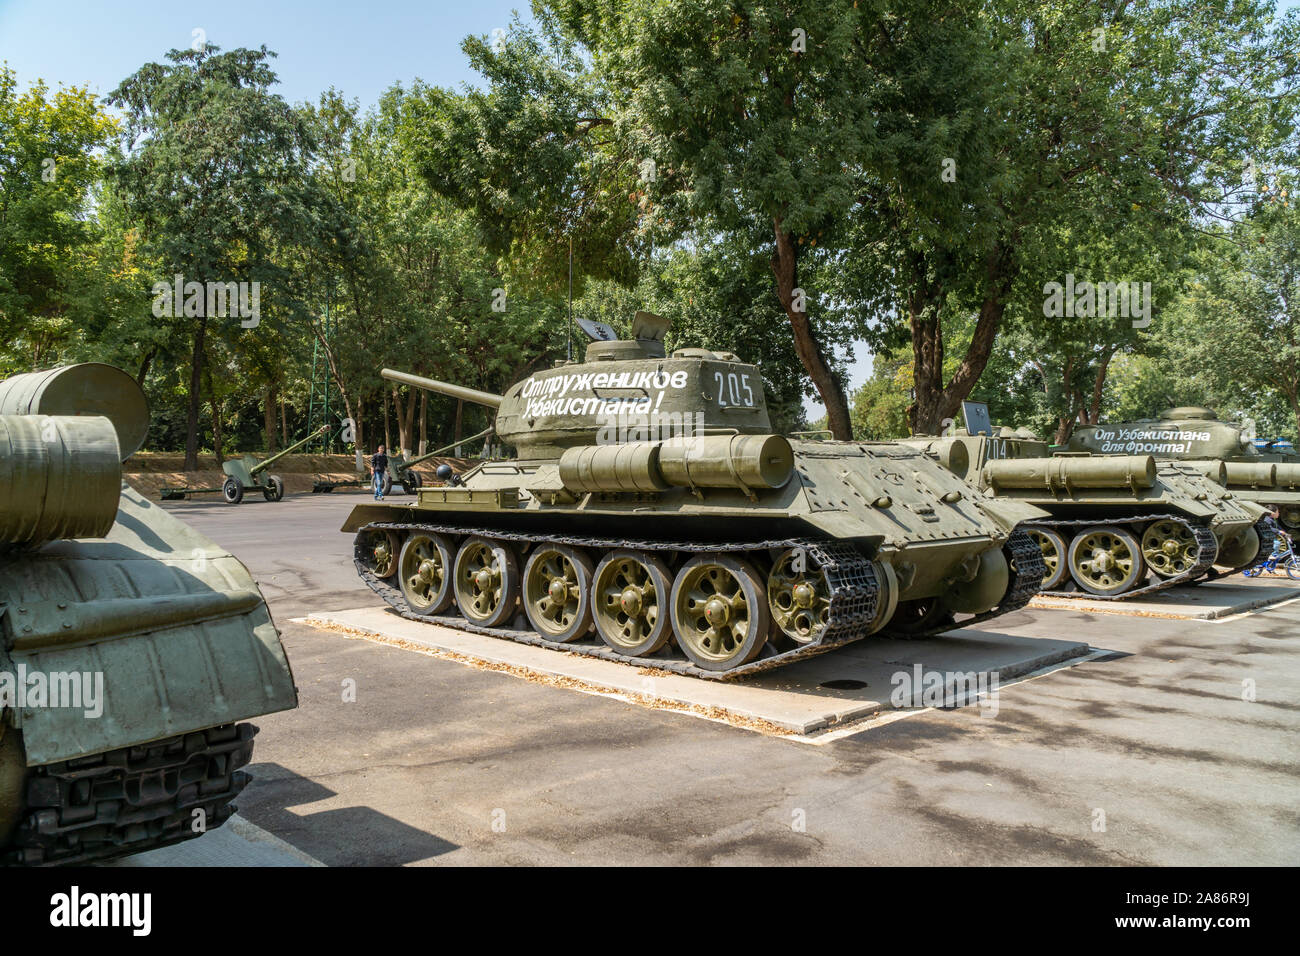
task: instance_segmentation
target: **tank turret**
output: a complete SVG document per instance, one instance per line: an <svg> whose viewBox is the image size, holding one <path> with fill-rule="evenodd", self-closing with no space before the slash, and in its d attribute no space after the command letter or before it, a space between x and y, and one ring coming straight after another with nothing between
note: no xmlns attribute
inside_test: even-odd
<svg viewBox="0 0 1300 956"><path fill-rule="evenodd" d="M357 568L369 585L402 613L508 637L528 640L701 676L733 677L781 665L878 632L916 636L986 619L1024 605L1037 588L1042 571L1038 550L1016 522L1043 514L1031 506L982 499L921 452L899 444L809 441L773 432L761 371L727 350L665 347L666 319L638 311L629 339L594 337L580 363L562 362L513 384L501 396L390 370L383 377L496 408L496 434L518 453L514 459L483 462L461 475L461 485L416 488L416 504L361 504L342 529L354 533Z"/></svg>
<svg viewBox="0 0 1300 956"><path fill-rule="evenodd" d="M147 850L195 836L226 821L246 780L256 727L241 720L296 706L296 689L270 613L246 568L228 552L145 499L122 481L122 460L137 449L148 427L147 403L131 377L108 366L81 365L0 381L0 862L27 864L78 863Z"/></svg>

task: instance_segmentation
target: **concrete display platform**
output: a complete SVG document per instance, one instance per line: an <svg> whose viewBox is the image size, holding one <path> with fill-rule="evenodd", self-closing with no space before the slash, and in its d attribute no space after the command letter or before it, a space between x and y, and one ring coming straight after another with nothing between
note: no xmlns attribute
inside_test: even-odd
<svg viewBox="0 0 1300 956"><path fill-rule="evenodd" d="M241 866L278 867L318 867L324 864L236 814L220 827L195 839L105 863L108 867L218 867Z"/></svg>
<svg viewBox="0 0 1300 956"><path fill-rule="evenodd" d="M1283 577L1248 578L1237 575L1232 577L1199 585L1168 588L1144 598L1116 601L1103 601L1082 596L1078 598L1039 596L1031 600L1030 607L1054 610L1068 610L1187 620L1217 620L1300 598L1300 583Z"/></svg>
<svg viewBox="0 0 1300 956"><path fill-rule="evenodd" d="M771 672L727 682L701 679L529 645L404 618L384 608L372 607L314 614L295 622L439 656L535 681L613 697L652 708L675 710L764 732L812 739L812 735L863 729L871 718L891 718L924 710L937 695L947 707L975 703L981 692L1067 662L1076 662L1094 652L1086 643L1016 636L992 630L962 629L918 642L871 638ZM917 682L917 667L934 689L941 681L944 693L913 699L901 708L890 701L895 689ZM985 683L969 689L967 674L985 675Z"/></svg>

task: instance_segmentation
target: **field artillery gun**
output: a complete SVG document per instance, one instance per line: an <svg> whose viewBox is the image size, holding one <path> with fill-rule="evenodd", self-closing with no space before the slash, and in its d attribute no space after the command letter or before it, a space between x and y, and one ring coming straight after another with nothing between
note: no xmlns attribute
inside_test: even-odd
<svg viewBox="0 0 1300 956"><path fill-rule="evenodd" d="M283 458L329 431L331 426L325 425L267 459L260 459L247 453L240 458L227 460L221 464L226 477L222 486L213 488L163 487L160 491L161 500L183 500L191 495L221 492L226 503L239 504L248 491L261 491L268 502L277 502L283 499L285 491L284 481L280 476L268 473L269 468Z"/></svg>
<svg viewBox="0 0 1300 956"><path fill-rule="evenodd" d="M1224 467L1227 488L1239 499L1279 509L1279 522L1290 531L1300 531L1300 457L1267 447L1260 448L1240 426L1220 420L1214 411L1203 407L1189 406L1167 409L1154 419L1115 424L1079 426L1071 436L1068 449L1095 454L1119 454L1148 453L1157 458L1187 462L1217 480L1220 464Z"/></svg>
<svg viewBox="0 0 1300 956"><path fill-rule="evenodd" d="M1107 456L1051 452L1048 445L1026 429L1000 428L992 434L959 433L943 437L918 436L906 442L930 454L990 499L1019 501L1043 509L1048 515L1023 526L1042 549L1046 566L1043 594L1111 600L1136 597L1178 585L1196 583L1250 568L1261 557L1262 541L1257 526L1265 511L1261 506L1238 498L1227 489L1224 465L1212 476L1196 464L1155 459L1152 455Z"/></svg>
<svg viewBox="0 0 1300 956"><path fill-rule="evenodd" d="M148 850L198 836L228 819L245 784L257 728L246 719L296 707L296 688L269 610L247 569L232 555L123 483L121 462L142 443L148 426L148 405L131 377L107 365L56 369L41 390L26 375L0 383L0 864L79 864Z"/></svg>
<svg viewBox="0 0 1300 956"><path fill-rule="evenodd" d="M638 312L630 340L593 340L582 363L559 362L496 395L389 370L382 377L496 408L495 432L519 457L481 462L450 484L418 488L415 503L366 503L356 506L341 530L354 534L354 559L363 581L403 614L514 640L708 678L736 677L777 667L877 633L917 637L992 618L1023 606L1039 588L1043 571L1040 552L1016 522L1043 514L1033 507L985 499L920 451L900 444L792 440L771 432L760 371L732 354L693 347L665 353L666 320Z"/></svg>

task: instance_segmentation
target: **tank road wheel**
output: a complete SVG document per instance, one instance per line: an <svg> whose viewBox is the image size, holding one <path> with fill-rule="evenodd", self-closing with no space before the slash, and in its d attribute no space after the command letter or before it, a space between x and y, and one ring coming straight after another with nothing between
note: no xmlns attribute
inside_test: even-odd
<svg viewBox="0 0 1300 956"><path fill-rule="evenodd" d="M402 544L400 535L395 532L379 530L364 532L366 538L362 545L361 554L368 570L380 579L388 579L397 572Z"/></svg>
<svg viewBox="0 0 1300 956"><path fill-rule="evenodd" d="M790 548L779 555L768 577L767 590L769 609L773 622L788 636L799 644L816 643L829 620L830 608L830 586L824 570L812 564L811 557L804 548Z"/></svg>
<svg viewBox="0 0 1300 956"><path fill-rule="evenodd" d="M671 608L674 631L679 647L693 663L705 670L724 671L740 666L756 657L766 641L770 624L769 612L760 577L749 562L726 555L700 555L687 562L678 573L672 587Z"/></svg>
<svg viewBox="0 0 1300 956"><path fill-rule="evenodd" d="M265 499L269 502L277 502L283 500L285 489L283 478L273 475L268 478L267 485L263 490Z"/></svg>
<svg viewBox="0 0 1300 956"><path fill-rule="evenodd" d="M457 604L463 616L473 623L489 627L499 626L512 618L520 591L520 576L517 559L511 549L500 542L475 536L463 542L455 558L453 587Z"/></svg>
<svg viewBox="0 0 1300 956"><path fill-rule="evenodd" d="M534 629L542 636L553 641L568 642L584 636L591 629L592 619L591 601L592 562L585 553L566 545L542 544L532 552L525 566L523 577L523 594L525 611Z"/></svg>
<svg viewBox="0 0 1300 956"><path fill-rule="evenodd" d="M1145 531L1142 538L1142 553L1148 567L1158 576L1167 578L1183 572L1196 565L1199 557L1199 546L1191 530L1182 522L1170 520L1159 520L1152 523Z"/></svg>
<svg viewBox="0 0 1300 956"><path fill-rule="evenodd" d="M242 481L238 478L232 475L227 477L223 483L222 490L224 499L227 503L234 504L239 504L242 500L244 496L244 487Z"/></svg>
<svg viewBox="0 0 1300 956"><path fill-rule="evenodd" d="M1279 509L1279 522L1282 526L1290 531L1295 531L1300 530L1300 507L1291 506Z"/></svg>
<svg viewBox="0 0 1300 956"><path fill-rule="evenodd" d="M1068 552L1070 572L1076 582L1086 591L1103 596L1119 595L1135 587L1145 576L1145 565L1138 539L1129 532L1115 526L1104 526L1083 530L1072 539Z"/></svg>
<svg viewBox="0 0 1300 956"><path fill-rule="evenodd" d="M1066 558L1067 546L1063 536L1053 530L1045 528L1028 528L1026 533L1038 544L1043 555L1046 572L1042 585L1042 590L1057 590L1062 584L1068 575L1068 563Z"/></svg>
<svg viewBox="0 0 1300 956"><path fill-rule="evenodd" d="M402 593L412 612L421 615L433 615L445 611L451 604L453 597L449 570L452 563L452 550L446 539L439 535L427 535L416 531L402 546L399 559L395 563L395 569L400 569L399 583Z"/></svg>
<svg viewBox="0 0 1300 956"><path fill-rule="evenodd" d="M653 654L665 645L671 635L671 616L667 607L672 587L672 574L658 556L647 552L615 549L607 554L596 568L592 587L594 620L597 631L607 645L620 653L636 657Z"/></svg>

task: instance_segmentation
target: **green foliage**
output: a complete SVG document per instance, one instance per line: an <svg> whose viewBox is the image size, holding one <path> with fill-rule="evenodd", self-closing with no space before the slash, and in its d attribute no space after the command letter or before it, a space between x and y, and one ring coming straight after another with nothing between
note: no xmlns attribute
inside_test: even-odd
<svg viewBox="0 0 1300 956"><path fill-rule="evenodd" d="M0 344L0 364L17 369L58 359L60 348L94 317L96 303L110 278L103 270L95 249L102 236L92 213L91 192L100 177L100 153L112 137L116 125L84 88L61 89L52 94L41 81L19 94L15 73L0 65Z"/></svg>

